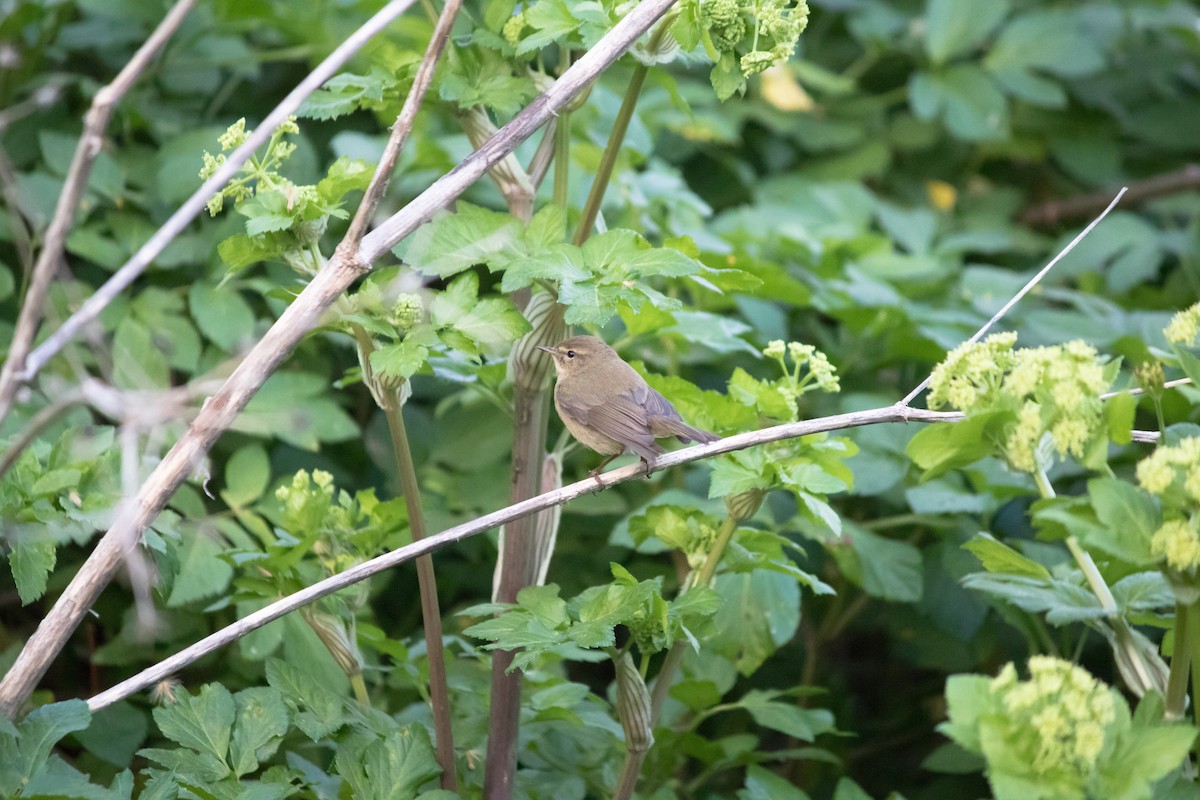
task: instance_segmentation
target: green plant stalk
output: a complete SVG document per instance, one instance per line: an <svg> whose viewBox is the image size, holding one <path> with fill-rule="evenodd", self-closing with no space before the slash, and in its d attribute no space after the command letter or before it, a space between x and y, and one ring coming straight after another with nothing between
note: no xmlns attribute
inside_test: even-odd
<svg viewBox="0 0 1200 800"><path fill-rule="evenodd" d="M437 760L442 769L441 787L449 791L456 791L456 769L443 644L443 636L435 573L431 555L424 555L415 560L430 676L430 701L433 717ZM388 395L381 392L378 400L387 421L402 494L405 500L411 535L414 542L425 538L427 533L420 501L420 492L402 413L402 407L395 393ZM370 369L370 355L376 348L373 340L362 326L352 325L354 336L362 355L361 361L365 380L375 380L372 375L366 374Z"/></svg>
<svg viewBox="0 0 1200 800"><path fill-rule="evenodd" d="M1074 535L1067 537L1066 544L1072 556L1081 570L1091 589L1100 602L1105 612L1115 616L1119 610L1112 593L1091 556L1079 543ZM1033 475L1040 494L1044 499L1051 499L1057 496L1044 470L1039 467L1033 471Z"/></svg>
<svg viewBox="0 0 1200 800"><path fill-rule="evenodd" d="M1187 645L1191 655L1192 706L1194 720L1200 725L1200 669L1196 669L1200 661L1200 614L1196 608L1197 604L1193 604L1187 616ZM1176 646L1176 654L1179 646L1177 641Z"/></svg>
<svg viewBox="0 0 1200 800"><path fill-rule="evenodd" d="M646 65L639 62L635 67L597 170L573 240L576 246L582 245L591 234L597 218L619 154L649 69ZM674 18L669 14L656 27L649 44L651 50L655 49L661 42Z"/></svg>
<svg viewBox="0 0 1200 800"><path fill-rule="evenodd" d="M1167 694L1165 701L1165 718L1172 720L1182 719L1186 710L1186 702L1188 686L1188 679L1192 658L1192 649L1189 641L1190 635L1191 618L1195 613L1191 606L1177 602L1174 625L1174 647L1170 665Z"/></svg>
<svg viewBox="0 0 1200 800"><path fill-rule="evenodd" d="M555 125L555 139L553 197L553 203L566 210L568 201L570 155L570 143L571 127L570 122L571 112L565 109L559 113ZM570 51L564 48L562 57L561 70L565 72L570 62Z"/></svg>
<svg viewBox="0 0 1200 800"><path fill-rule="evenodd" d="M456 791L456 770L450 708L443 642L443 634L435 573L432 556L426 555L416 559L416 565L429 668L430 700L433 714L437 759L442 769L441 788L450 791ZM420 500L419 488L400 405L393 402L383 409L387 420L413 541L419 541L427 536Z"/></svg>
<svg viewBox="0 0 1200 800"><path fill-rule="evenodd" d="M351 685L353 689L357 702L365 709L370 709L372 705L361 671L350 676Z"/></svg>
<svg viewBox="0 0 1200 800"><path fill-rule="evenodd" d="M724 521L716 539L703 564L686 582L684 592L695 586L706 586L711 582L725 550L737 526L737 520L730 514ZM652 724L656 725L666 698L684 654L685 642L677 641L667 653L655 682L651 705Z"/></svg>

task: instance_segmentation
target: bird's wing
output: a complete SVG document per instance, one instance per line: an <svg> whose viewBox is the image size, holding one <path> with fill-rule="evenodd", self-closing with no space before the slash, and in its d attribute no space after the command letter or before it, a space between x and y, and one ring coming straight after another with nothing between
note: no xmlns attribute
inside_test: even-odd
<svg viewBox="0 0 1200 800"><path fill-rule="evenodd" d="M594 404L582 405L570 404L567 410L584 421L591 428L608 436L644 458L651 459L664 451L656 442L647 423L647 412L629 392Z"/></svg>
<svg viewBox="0 0 1200 800"><path fill-rule="evenodd" d="M663 395L647 385L641 388L645 396L639 399L640 405L646 409L648 429L654 437L662 437L675 436L682 442L696 441L705 443L714 441L719 437L686 424L677 410Z"/></svg>

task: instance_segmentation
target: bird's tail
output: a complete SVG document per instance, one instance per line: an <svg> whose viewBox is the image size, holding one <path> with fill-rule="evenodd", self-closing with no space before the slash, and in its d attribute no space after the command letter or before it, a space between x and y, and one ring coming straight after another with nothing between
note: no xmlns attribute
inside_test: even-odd
<svg viewBox="0 0 1200 800"><path fill-rule="evenodd" d="M675 435L680 442L687 443L693 441L704 443L715 442L721 437L688 425L681 420L662 416L657 416L650 419L650 430L656 437Z"/></svg>

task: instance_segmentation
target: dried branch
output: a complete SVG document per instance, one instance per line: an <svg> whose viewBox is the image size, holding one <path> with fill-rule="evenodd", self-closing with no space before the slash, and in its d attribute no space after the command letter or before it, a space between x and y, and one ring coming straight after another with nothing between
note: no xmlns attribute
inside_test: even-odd
<svg viewBox="0 0 1200 800"><path fill-rule="evenodd" d="M0 683L0 712L11 718L17 714L40 678L116 570L124 552L133 547L176 490L276 368L352 282L366 272L372 262L452 200L533 133L624 52L669 7L674 0L643 0L552 86L515 117L496 136L363 239L359 253L342 246L245 358L143 485L136 500L119 509L113 526L105 535L26 644Z"/></svg>
<svg viewBox="0 0 1200 800"><path fill-rule="evenodd" d="M1102 221L1121 199L1127 190L1123 188L1110 201L1107 207L1044 267L995 313L966 343L978 342L985 333L1043 279L1046 274L1070 252ZM928 385L932 376L926 378L896 405L906 408Z"/></svg>
<svg viewBox="0 0 1200 800"><path fill-rule="evenodd" d="M89 699L89 708L96 711L157 683L206 655L299 608L393 567L512 521L588 494L645 476L641 464L632 464L563 487L506 507L354 566L260 609L140 673ZM763 444L819 433L883 423L906 422L957 422L964 416L957 412L938 412L889 406L880 408L785 424L728 437L706 445L698 445L667 453L658 458L653 470L662 470Z"/></svg>
<svg viewBox="0 0 1200 800"><path fill-rule="evenodd" d="M225 162L179 208L139 250L69 318L26 358L21 368L10 358L4 369L12 376L7 384L0 383L0 421L8 413L17 384L30 381L55 355L140 275L168 244L186 228L205 207L210 197L221 190L258 148L265 144L275 129L297 110L306 97L327 82L370 39L411 6L415 0L392 0L343 42L270 112L247 138L244 144L231 153Z"/></svg>
<svg viewBox="0 0 1200 800"><path fill-rule="evenodd" d="M0 372L0 421L5 417L13 401L21 373L41 319L46 295L62 259L66 239L95 161L102 148L104 134L115 107L181 24L197 0L178 0L165 17L112 82L98 91L85 118L84 128L70 165L40 252L36 261L14 331L7 358Z"/></svg>
<svg viewBox="0 0 1200 800"><path fill-rule="evenodd" d="M1020 221L1025 225L1043 227L1056 225L1062 222L1091 216L1107 204L1112 194L1111 189L1062 200L1057 200L1031 207L1021 214ZM1175 172L1167 173L1131 183L1128 188L1127 202L1131 204L1200 188L1200 164L1190 164Z"/></svg>

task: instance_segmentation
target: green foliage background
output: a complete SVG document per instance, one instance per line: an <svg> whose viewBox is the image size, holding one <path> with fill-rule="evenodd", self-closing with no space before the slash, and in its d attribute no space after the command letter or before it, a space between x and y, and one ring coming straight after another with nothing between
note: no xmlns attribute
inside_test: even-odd
<svg viewBox="0 0 1200 800"><path fill-rule="evenodd" d="M1015 293L1100 207L1061 220L1044 204L1178 172L1200 156L1200 46L1194 5L1177 0L815 2L793 59L745 82L729 58L712 63L686 9L673 31L689 52L641 52L651 67L602 208L606 229L581 246L569 241L636 62L630 55L602 76L570 119L570 163L561 207L547 178L528 227L509 214L495 183L480 180L457 207L403 242L342 310L380 339L374 369L412 384L405 414L430 532L507 505L512 425L506 357L527 326L506 293L554 281L570 323L598 333L647 371L690 421L726 436L773 422L886 406L899 400ZM659 474L566 505L546 588L523 596L521 613L488 620L495 535L473 538L436 555L464 797L478 793L491 641L528 646L519 796L608 796L623 750L608 645L639 637L646 653L696 635L639 784L644 797L953 798L987 794L981 761L940 735L949 675L995 672L1036 652L1075 658L1106 683L1122 685L1107 642L1069 609L1069 590L1037 599L979 571L1063 579L1062 529L1031 522L1034 482L988 458L926 480L906 452L912 424L866 428ZM172 797L184 775L200 796L406 796L435 777L424 698L427 669L414 573L401 567L322 609L352 626L373 710L345 704L351 685L330 652L296 615L272 624L179 675L190 696L161 708L138 696L89 718L75 701L0 727L15 756L0 758L0 789L72 797ZM126 579L109 587L41 685L36 704L89 696L285 593L409 539L384 419L362 382L353 339L333 320L305 340L215 447L204 473L180 490L144 540L156 568L151 628ZM301 288L296 278L330 255L376 161L430 34L431 22L414 8L306 105L274 189L190 226L66 356L51 363L0 429L8 447L38 412L89 373L127 391L222 377ZM250 126L381 3L218 0L200 4L116 111L67 245L66 271L53 288L47 319L60 322L139 247L198 185L203 155L239 117ZM166 4L139 0L0 2L0 109L20 109L6 118L0 234L0 344L10 338L30 264L52 212L89 102L160 20ZM1003 320L1025 347L1082 339L1131 368L1165 347L1161 329L1199 295L1200 194L1186 190L1125 203ZM0 666L6 667L111 519L124 488L116 421L83 406L54 422L0 481L0 515L12 586L0 585ZM481 107L500 125L540 91L528 67L554 72L560 47L587 49L617 18L613 3L469 1L384 204L395 211L472 150L462 116ZM719 497L751 488L777 489L740 529L707 608L701 595L675 594L725 516ZM761 352L773 339L814 344L839 371L841 393L799 392ZM1157 644L1175 599L1157 582L1123 610ZM174 420L139 432L142 476L186 426ZM1086 468L1069 461L1050 475L1060 495L1103 494ZM396 290L420 295L427 319L370 322ZM1193 389L1162 398L1167 423L1192 420ZM1146 444L1111 449L1112 475L1127 479ZM577 448L565 455L564 480L582 478L596 457ZM324 470L339 490L330 497L294 477L298 470ZM1107 551L1106 576L1114 583L1141 567ZM648 633L630 623L639 613L668 615L671 621ZM1143 401L1134 427L1157 428L1153 405ZM57 755L27 747L36 738L61 742ZM981 531L1021 551L989 550ZM537 136L517 152L528 164Z"/></svg>

